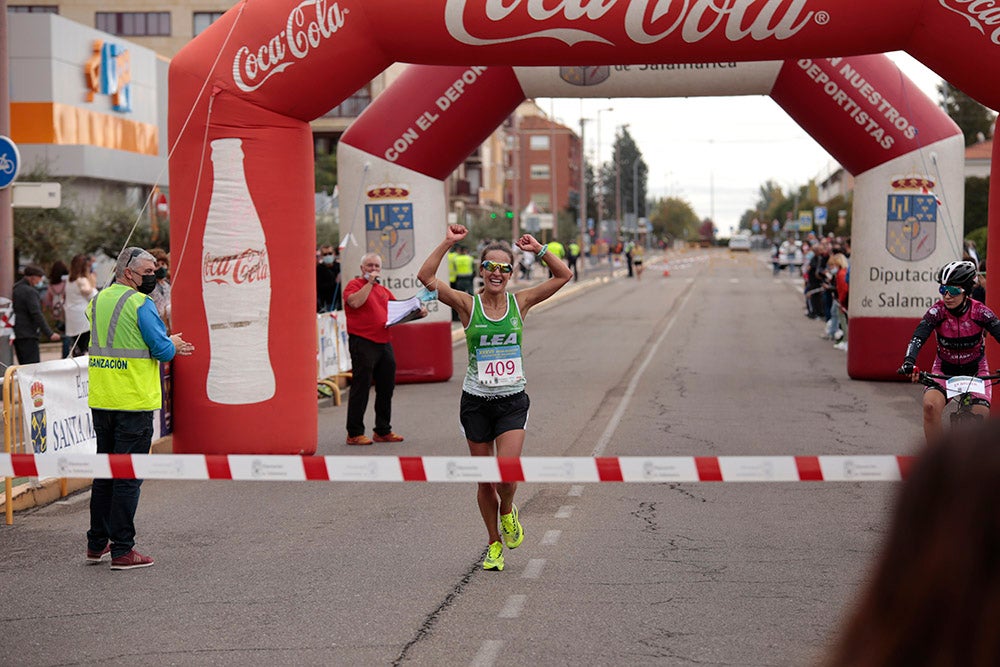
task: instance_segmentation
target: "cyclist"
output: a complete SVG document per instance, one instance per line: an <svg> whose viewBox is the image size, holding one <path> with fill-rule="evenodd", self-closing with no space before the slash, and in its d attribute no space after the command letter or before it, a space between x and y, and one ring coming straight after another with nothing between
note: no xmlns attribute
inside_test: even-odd
<svg viewBox="0 0 1000 667"><path fill-rule="evenodd" d="M911 376L913 382L918 382L918 372L915 366L918 353L932 332L936 332L937 351L932 370L934 374L978 376L990 374L983 341L987 332L1000 342L1000 320L989 308L969 296L976 282L977 272L975 264L969 261L952 261L942 267L938 273L940 299L927 311L917 326L907 348L900 372ZM923 429L928 443L941 435L941 417L947 400L944 380L935 380L937 386L926 388L923 397ZM973 412L985 416L989 414L991 387L987 384L985 394L973 393Z"/></svg>

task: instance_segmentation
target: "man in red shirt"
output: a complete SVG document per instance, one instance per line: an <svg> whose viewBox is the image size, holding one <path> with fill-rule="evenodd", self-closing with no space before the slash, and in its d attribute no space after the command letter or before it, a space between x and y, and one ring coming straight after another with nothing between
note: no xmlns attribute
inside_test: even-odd
<svg viewBox="0 0 1000 667"><path fill-rule="evenodd" d="M401 442L405 439L391 430L391 402L395 384L396 364L389 331L386 325L389 300L396 297L379 282L382 266L381 258L376 252L362 256L361 267L362 275L350 281L343 292L352 367L351 389L349 393L346 424L348 445L371 445L373 440L365 435L364 418L369 399L370 387L374 378L375 390L375 413L374 442Z"/></svg>

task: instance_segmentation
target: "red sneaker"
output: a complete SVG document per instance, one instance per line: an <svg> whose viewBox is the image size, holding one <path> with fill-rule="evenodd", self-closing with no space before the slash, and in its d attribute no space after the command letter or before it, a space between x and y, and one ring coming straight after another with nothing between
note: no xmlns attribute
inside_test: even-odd
<svg viewBox="0 0 1000 667"><path fill-rule="evenodd" d="M403 437L391 431L385 435L381 435L377 433L373 433L373 438L375 442L388 443L395 443L404 441Z"/></svg>
<svg viewBox="0 0 1000 667"><path fill-rule="evenodd" d="M155 562L152 558L141 554L133 549L124 555L112 559L110 568L113 570L127 570L152 566Z"/></svg>
<svg viewBox="0 0 1000 667"><path fill-rule="evenodd" d="M346 438L346 445L370 445L374 442L369 438L363 434L358 436L350 436Z"/></svg>
<svg viewBox="0 0 1000 667"><path fill-rule="evenodd" d="M86 560L90 563L99 563L108 558L110 558L111 550L110 542L100 551L91 551L88 547L86 554Z"/></svg>

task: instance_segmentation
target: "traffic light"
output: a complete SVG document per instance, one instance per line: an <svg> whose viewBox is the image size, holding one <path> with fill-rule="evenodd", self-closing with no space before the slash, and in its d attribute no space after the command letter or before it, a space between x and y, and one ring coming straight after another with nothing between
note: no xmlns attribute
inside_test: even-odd
<svg viewBox="0 0 1000 667"><path fill-rule="evenodd" d="M508 220L512 220L514 217L514 212L509 210L505 212L505 216Z"/></svg>
<svg viewBox="0 0 1000 667"><path fill-rule="evenodd" d="M491 212L490 214L490 218L492 219L496 219L497 217L497 213L495 212Z"/></svg>

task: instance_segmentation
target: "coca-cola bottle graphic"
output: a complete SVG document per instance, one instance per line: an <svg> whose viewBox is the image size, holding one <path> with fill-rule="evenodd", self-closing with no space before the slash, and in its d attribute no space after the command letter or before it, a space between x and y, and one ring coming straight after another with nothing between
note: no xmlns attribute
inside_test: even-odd
<svg viewBox="0 0 1000 667"><path fill-rule="evenodd" d="M250 404L270 399L275 393L275 378L269 355L268 329L271 292L268 256L264 231L249 191L244 170L242 139L224 138L211 141L214 182L203 238L202 293L209 333L210 355L206 384L207 396L213 402L224 404Z"/></svg>

